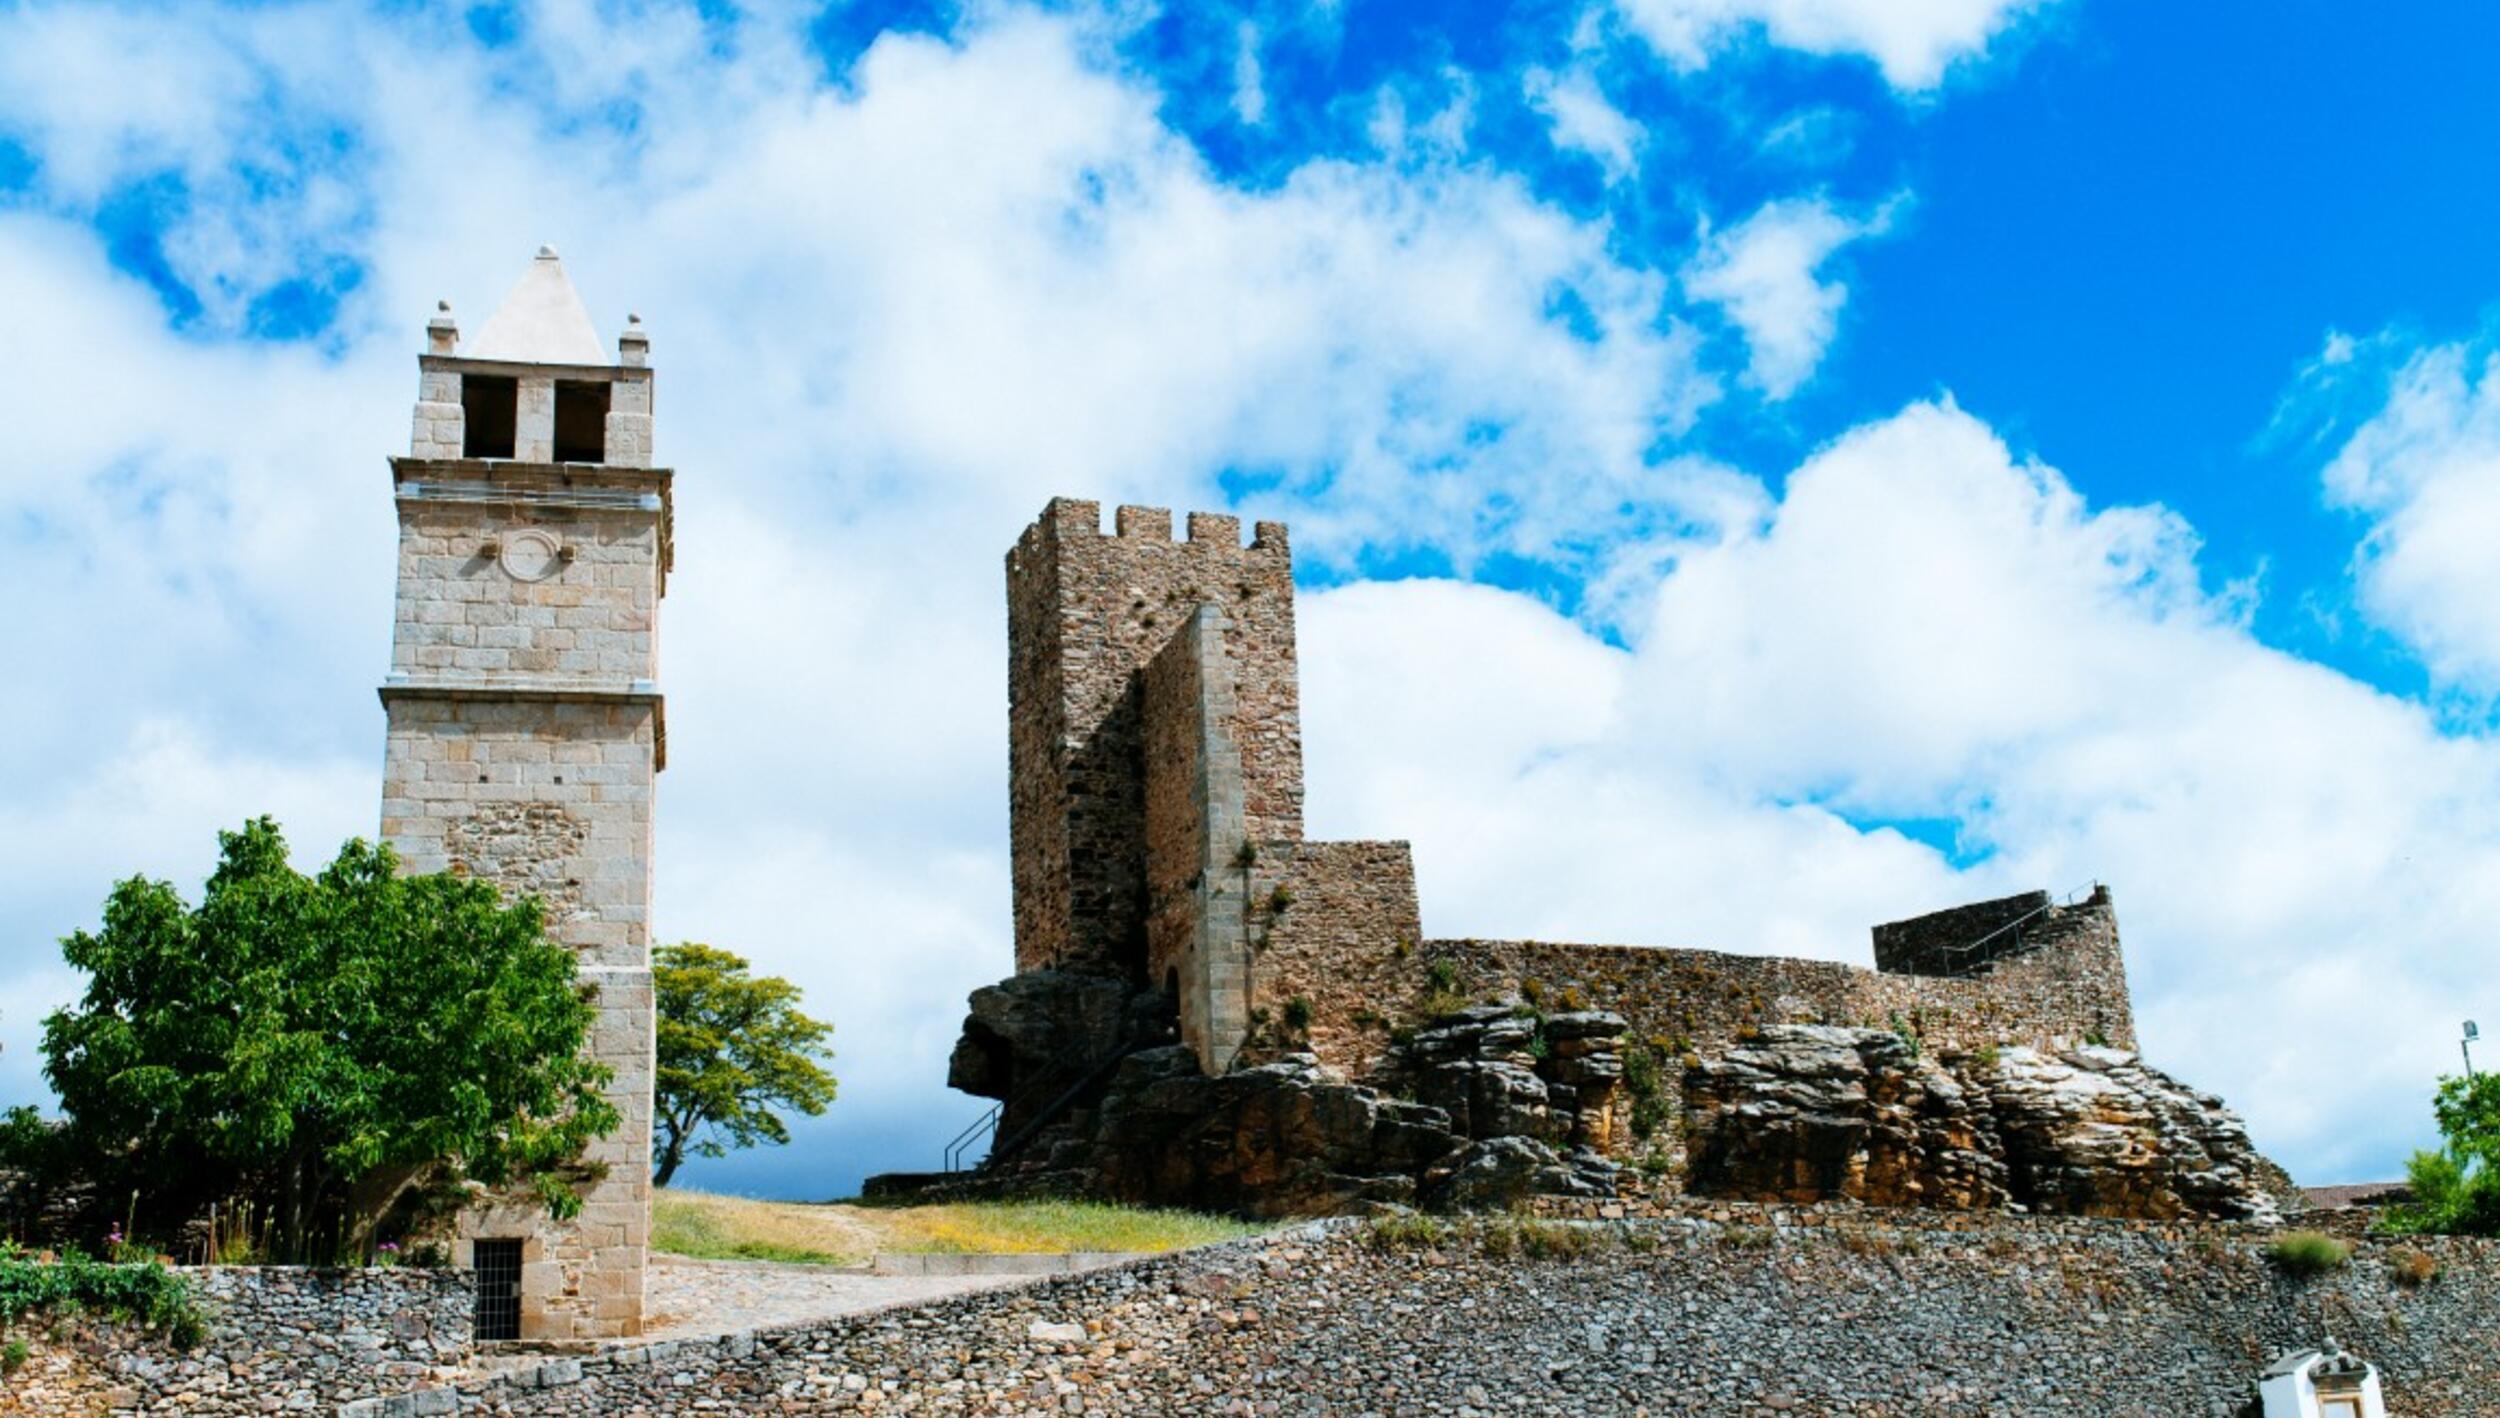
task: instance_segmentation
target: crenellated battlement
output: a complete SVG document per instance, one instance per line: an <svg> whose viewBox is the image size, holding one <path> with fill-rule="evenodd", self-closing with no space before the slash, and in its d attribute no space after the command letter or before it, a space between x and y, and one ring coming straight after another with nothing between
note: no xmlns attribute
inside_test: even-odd
<svg viewBox="0 0 2500 1418"><path fill-rule="evenodd" d="M1091 500L1055 497L1022 535L1012 556L1036 554L1046 542L1113 539L1173 544L1174 513L1169 509L1126 504L1116 507L1110 532L1104 532L1101 503ZM1181 545L1229 551L1251 551L1288 559L1290 555L1286 523L1258 520L1246 549L1242 543L1240 518L1230 514L1193 511L1185 515Z"/></svg>

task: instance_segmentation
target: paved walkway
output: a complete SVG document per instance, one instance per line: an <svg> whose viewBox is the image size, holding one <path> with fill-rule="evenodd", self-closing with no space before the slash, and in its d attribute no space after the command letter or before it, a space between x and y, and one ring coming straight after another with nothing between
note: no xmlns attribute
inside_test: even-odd
<svg viewBox="0 0 2500 1418"><path fill-rule="evenodd" d="M960 1294L1029 1282L1036 1277L1015 1275L892 1276L836 1267L765 1262L703 1261L657 1254L650 1257L646 1283L646 1340L718 1335L743 1330L800 1323L901 1304L922 1303Z"/></svg>

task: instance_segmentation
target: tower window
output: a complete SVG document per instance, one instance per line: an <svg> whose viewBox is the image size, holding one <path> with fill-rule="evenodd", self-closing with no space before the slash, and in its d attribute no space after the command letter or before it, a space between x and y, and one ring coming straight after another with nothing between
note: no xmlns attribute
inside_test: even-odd
<svg viewBox="0 0 2500 1418"><path fill-rule="evenodd" d="M603 463L605 420L609 409L611 385L604 381L557 381L555 388L554 434L554 458L560 462Z"/></svg>
<svg viewBox="0 0 2500 1418"><path fill-rule="evenodd" d="M517 396L517 381L514 377L467 374L461 378L461 396L465 423L463 455L470 458L509 458L514 457Z"/></svg>

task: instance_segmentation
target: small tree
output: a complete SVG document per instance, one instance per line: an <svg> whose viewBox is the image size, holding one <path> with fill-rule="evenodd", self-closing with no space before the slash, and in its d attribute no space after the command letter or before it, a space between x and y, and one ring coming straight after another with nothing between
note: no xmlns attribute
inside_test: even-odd
<svg viewBox="0 0 2500 1418"><path fill-rule="evenodd" d="M132 877L112 889L100 931L66 938L64 956L91 977L82 1001L46 1019L42 1051L67 1121L49 1146L53 1165L73 1172L121 1214L163 1237L216 1204L248 1203L266 1222L273 1255L293 1262L362 1252L391 1208L427 1177L498 1184L530 1177L559 1213L579 1203L556 1172L620 1120L598 1091L610 1074L581 1053L594 1012L576 983L573 952L546 939L534 900L506 906L492 885L445 875L401 876L390 848L352 840L317 878L293 871L278 826L265 816L220 837L221 859L196 910L167 883Z"/></svg>
<svg viewBox="0 0 2500 1418"><path fill-rule="evenodd" d="M814 1061L832 1057L824 1043L832 1027L798 1011L799 989L785 978L749 976L749 962L733 953L696 943L680 943L654 952L658 1023L653 1184L666 1187L688 1155L720 1157L731 1147L786 1144L789 1132L774 1108L791 1108L811 1116L820 1115L835 1096L836 1080Z"/></svg>
<svg viewBox="0 0 2500 1418"><path fill-rule="evenodd" d="M2440 1149L2415 1153L2407 1165L2413 1201L2390 1209L2384 1229L2401 1232L2500 1235L2500 1075L2484 1074L2441 1079L2433 1107L2444 1140Z"/></svg>

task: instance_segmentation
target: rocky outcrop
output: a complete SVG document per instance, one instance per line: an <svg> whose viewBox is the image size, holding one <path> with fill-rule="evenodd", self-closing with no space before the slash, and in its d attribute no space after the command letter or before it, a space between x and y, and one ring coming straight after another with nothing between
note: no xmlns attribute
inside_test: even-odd
<svg viewBox="0 0 2500 1418"><path fill-rule="evenodd" d="M2161 1219L2186 1216L2271 1221L2276 1213L2263 1164L2239 1120L2218 1099L2190 1090L2126 1051L2089 1047L2049 1055L2023 1048L1928 1057L1903 1035L1863 1029L1788 1024L1763 1030L1754 1041L1688 1068L1684 1090L1691 1155L1687 1189L1697 1194L1799 1202L1846 1197L1877 1205L1973 1209L2008 1207L2083 1215Z"/></svg>
<svg viewBox="0 0 2500 1418"><path fill-rule="evenodd" d="M1060 972L1034 972L976 992L950 1068L950 1083L962 1090L1007 1101L992 1158L980 1173L870 1179L871 1191L959 1195L1060 1191L1261 1216L1333 1214L1388 1203L1463 1209L1511 1205L1530 1195L1611 1195L1616 1170L1602 1152L1614 1132L1623 1020L1594 1010L1543 1017L1512 1003L1476 1006L1431 1019L1398 1049L1389 1087L1354 1083L1325 1071L1312 1054L1288 1049L1211 1079L1187 1048L1170 1043L1170 1002L1111 980Z"/></svg>
<svg viewBox="0 0 2500 1418"><path fill-rule="evenodd" d="M2098 1216L2168 1219L2187 1215L2269 1222L2277 1219L2269 1165L2254 1148L2240 1119L2217 1097L2195 1091L2125 1051L2089 1046L2050 1056L2025 1048L2008 1048L1970 1071L1985 1086L2002 1137L2013 1192L2035 1210Z"/></svg>
<svg viewBox="0 0 2500 1418"><path fill-rule="evenodd" d="M1763 1030L1759 1040L1688 1068L1685 1085L1690 1154L1687 1189L1700 1194L1800 1202L1846 1196L1877 1205L1975 1209L2003 1206L2012 1200L1987 1100L1899 1035L1880 1031L1792 1024Z"/></svg>
<svg viewBox="0 0 2500 1418"><path fill-rule="evenodd" d="M975 990L969 998L969 1012L949 1063L948 1086L981 1098L1008 1099L1022 1082L1063 1067L1071 1060L1098 1060L1118 1046L1131 1019L1136 990L1116 979L1057 971L1035 971Z"/></svg>
<svg viewBox="0 0 2500 1418"><path fill-rule="evenodd" d="M1373 1083L1350 1082L1287 1043L1259 1062L1211 1079L1173 1038L1168 999L1091 976L1037 971L976 992L950 1072L955 1087L1008 1101L991 1163L974 1175L871 1180L959 1195L1054 1191L1263 1216L1335 1214L1387 1203L1459 1210L1513 1207L1532 1197L1610 1197L1622 1178L1613 1160L1629 1134L1620 1016L1592 1009L1544 1016L1514 1001L1470 1006L1432 1018L1395 1046L1387 1075ZM2111 1217L2272 1219L2271 1172L2229 1110L2119 1050L1924 1052L1912 1036L1879 1030L1798 1024L1767 1027L1733 1048L1688 1062L1683 1078L1684 1189L1700 1195L1804 1203L1843 1197L1880 1206L1975 1210L2012 1209Z"/></svg>

